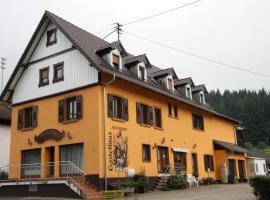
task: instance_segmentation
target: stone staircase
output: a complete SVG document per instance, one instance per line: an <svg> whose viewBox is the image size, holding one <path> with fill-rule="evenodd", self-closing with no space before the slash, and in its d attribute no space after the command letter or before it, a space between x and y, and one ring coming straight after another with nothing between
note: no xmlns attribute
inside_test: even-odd
<svg viewBox="0 0 270 200"><path fill-rule="evenodd" d="M155 182L154 190L157 191L162 191L166 190L168 182L169 176L167 175L165 176L160 176L156 183Z"/></svg>

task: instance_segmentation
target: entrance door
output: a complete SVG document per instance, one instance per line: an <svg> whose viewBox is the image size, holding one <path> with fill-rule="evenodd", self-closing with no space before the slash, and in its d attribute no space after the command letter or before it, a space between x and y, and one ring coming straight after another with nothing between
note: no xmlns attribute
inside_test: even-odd
<svg viewBox="0 0 270 200"><path fill-rule="evenodd" d="M55 148L53 147L47 147L46 150L46 162L48 162L49 163L46 168L46 173L47 177L53 177L54 175L54 170L55 154L54 156L55 152Z"/></svg>
<svg viewBox="0 0 270 200"><path fill-rule="evenodd" d="M245 176L244 178L244 161L242 160L238 160L238 164L239 176L240 180L244 180Z"/></svg>
<svg viewBox="0 0 270 200"><path fill-rule="evenodd" d="M174 152L176 151L173 152L174 156L174 166L176 173L186 172L187 170L186 155L186 153L182 152Z"/></svg>
<svg viewBox="0 0 270 200"><path fill-rule="evenodd" d="M233 159L229 159L229 175L235 175L235 160Z"/></svg>
<svg viewBox="0 0 270 200"><path fill-rule="evenodd" d="M199 176L198 171L197 155L196 153L192 153L192 172L193 176Z"/></svg>
<svg viewBox="0 0 270 200"><path fill-rule="evenodd" d="M158 173L164 173L169 164L168 148L169 147L161 147L159 146L157 150L157 155L158 169Z"/></svg>

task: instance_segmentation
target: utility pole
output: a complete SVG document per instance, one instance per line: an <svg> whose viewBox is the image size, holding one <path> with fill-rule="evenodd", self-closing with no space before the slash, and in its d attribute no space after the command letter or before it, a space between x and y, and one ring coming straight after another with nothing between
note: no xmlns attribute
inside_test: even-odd
<svg viewBox="0 0 270 200"><path fill-rule="evenodd" d="M117 22L116 25L116 29L118 37L118 41L120 41L120 34L122 34L122 27L123 25Z"/></svg>
<svg viewBox="0 0 270 200"><path fill-rule="evenodd" d="M4 69L6 69L5 64L6 66L6 58L2 57L1 58L1 94L3 91L3 86L4 82L3 81L4 73Z"/></svg>

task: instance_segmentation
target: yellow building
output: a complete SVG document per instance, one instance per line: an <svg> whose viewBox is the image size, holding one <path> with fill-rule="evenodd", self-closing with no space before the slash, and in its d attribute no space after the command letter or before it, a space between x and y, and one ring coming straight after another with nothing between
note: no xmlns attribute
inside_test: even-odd
<svg viewBox="0 0 270 200"><path fill-rule="evenodd" d="M112 182L119 178L139 173L144 169L149 181L149 187L153 187L158 178L173 169L202 178L211 176L216 180L226 182L227 174L235 174L237 178L242 180L246 179L245 150L237 146L236 133L237 120L216 112L205 100L206 89L204 85L195 86L191 78L179 79L173 68L161 69L152 65L145 54L134 56L127 52L119 41L109 43L81 29L50 12L46 11L32 37L2 94L1 100L8 102L12 105L12 118L9 179L44 178L55 178L68 174L80 173L85 174L87 180L102 189Z"/></svg>

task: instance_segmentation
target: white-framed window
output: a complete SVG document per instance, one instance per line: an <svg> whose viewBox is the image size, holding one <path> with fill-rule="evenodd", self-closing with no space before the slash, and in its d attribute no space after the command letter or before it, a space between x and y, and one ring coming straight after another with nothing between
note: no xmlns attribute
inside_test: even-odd
<svg viewBox="0 0 270 200"><path fill-rule="evenodd" d="M142 66L138 66L138 76L141 80L145 80L146 71L144 67Z"/></svg>
<svg viewBox="0 0 270 200"><path fill-rule="evenodd" d="M205 104L205 96L203 91L200 91L199 94L199 100L201 104Z"/></svg>
<svg viewBox="0 0 270 200"><path fill-rule="evenodd" d="M188 83L185 88L186 92L186 96L188 99L192 99L192 92L191 87Z"/></svg>
<svg viewBox="0 0 270 200"><path fill-rule="evenodd" d="M167 88L172 91L174 91L174 87L173 80L171 77L168 77L167 82Z"/></svg>

